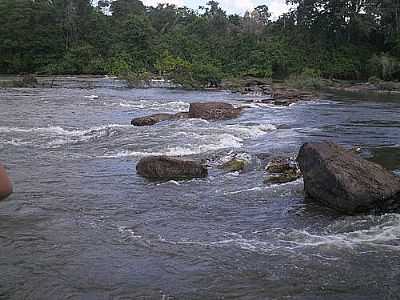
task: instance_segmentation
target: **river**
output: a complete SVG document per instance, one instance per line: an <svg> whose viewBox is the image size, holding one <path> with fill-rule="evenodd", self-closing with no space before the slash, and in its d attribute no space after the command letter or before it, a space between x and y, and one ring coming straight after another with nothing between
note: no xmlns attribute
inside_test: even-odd
<svg viewBox="0 0 400 300"><path fill-rule="evenodd" d="M187 91L175 89L135 89L91 84L90 88L72 87L0 89L0 159L6 166L15 186L15 193L0 204L0 299L315 299L400 299L400 214L341 216L315 205L303 203L303 180L281 185L268 185L263 183L264 172L259 157L271 155L296 155L299 148L306 141L331 140L349 147L356 145L362 148L362 155L379 162L398 174L400 169L400 102L396 97L348 95L322 96L320 100L282 107L242 101L257 98L223 91ZM183 155L200 159L209 159L209 178L182 182L150 182L136 175L135 166L140 158L151 154ZM209 122L201 120L183 120L161 123L151 127L134 127L129 125L132 118L159 112L175 112L188 110L189 103L197 101L222 101L249 106L239 119L219 122ZM243 173L226 173L215 166L237 153L251 161L251 168Z"/></svg>

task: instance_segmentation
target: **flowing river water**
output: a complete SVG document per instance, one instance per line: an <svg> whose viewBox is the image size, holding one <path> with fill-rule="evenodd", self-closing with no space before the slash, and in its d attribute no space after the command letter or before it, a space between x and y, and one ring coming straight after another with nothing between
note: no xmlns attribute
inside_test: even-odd
<svg viewBox="0 0 400 300"><path fill-rule="evenodd" d="M0 204L0 299L369 299L400 299L400 214L348 216L339 216L316 205L303 203L303 180L281 185L268 185L263 183L264 174L260 157L296 154L302 143L308 141L331 140L349 147L356 145L361 147L363 156L379 162L396 173L400 172L400 102L397 97L342 95L334 97L323 96L319 101L298 103L289 107L244 103L242 100L258 98L221 91L188 91L172 89L133 89L92 84L90 89L73 87L66 88L0 89L0 159L6 166L15 186L15 193ZM152 154L181 155L209 160L209 178L182 182L150 182L136 175L135 166L140 158ZM209 122L201 120L183 120L161 123L151 127L134 127L129 125L132 118L153 113L186 111L193 101L222 101L249 106L239 119L219 122ZM243 173L226 173L215 166L235 154L250 160L250 168Z"/></svg>

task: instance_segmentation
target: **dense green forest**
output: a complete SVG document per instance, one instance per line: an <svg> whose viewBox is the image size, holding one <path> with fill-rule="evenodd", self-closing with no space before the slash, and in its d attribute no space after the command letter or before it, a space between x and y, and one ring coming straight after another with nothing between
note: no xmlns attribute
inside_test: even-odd
<svg viewBox="0 0 400 300"><path fill-rule="evenodd" d="M0 73L75 74L111 74L141 78L154 74L169 76L179 81L194 81L203 83L223 78L238 77L247 75L269 78L284 78L293 74L308 74L337 79L367 79L371 77L389 80L400 79L400 0L288 0L294 9L273 21L267 5L260 6L242 16L227 14L216 1L210 1L197 10L161 4L156 7L147 7L139 0L100 0L95 5L88 0L0 0Z"/></svg>

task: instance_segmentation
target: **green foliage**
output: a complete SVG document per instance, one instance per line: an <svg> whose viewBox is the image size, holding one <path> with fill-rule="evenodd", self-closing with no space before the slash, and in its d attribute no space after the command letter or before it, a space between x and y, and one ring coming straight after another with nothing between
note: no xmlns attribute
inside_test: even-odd
<svg viewBox="0 0 400 300"><path fill-rule="evenodd" d="M148 82L150 81L151 77L151 73L148 72L143 70L144 71L134 72L126 72L119 75L120 78L126 80L128 84L128 87L136 88L137 87L145 87Z"/></svg>
<svg viewBox="0 0 400 300"><path fill-rule="evenodd" d="M295 88L302 89L319 89L323 88L326 84L326 82L321 78L321 74L320 70L313 69L309 68L305 68L300 74L293 74L289 76L289 77L285 82L287 85Z"/></svg>
<svg viewBox="0 0 400 300"><path fill-rule="evenodd" d="M136 81L157 73L190 87L214 85L223 79L244 76L263 78L291 78L287 81L293 85L317 88L324 84L323 78L354 79L366 79L372 76L385 80L400 79L400 4L394 0L379 1L375 0L358 1L342 0L289 0L298 8L272 22L269 7L263 4L242 16L227 14L216 1L209 1L198 11L162 3L156 7L146 7L141 0L100 0L97 7L93 7L90 0L0 0L0 73L105 74L113 74Z"/></svg>
<svg viewBox="0 0 400 300"><path fill-rule="evenodd" d="M158 71L163 75L170 76L170 75L174 76L178 73L189 73L191 70L191 64L184 60L178 57L175 57L172 55L167 51L165 51L163 55L157 62L155 66Z"/></svg>
<svg viewBox="0 0 400 300"><path fill-rule="evenodd" d="M193 79L203 85L212 84L216 85L220 83L223 77L223 74L220 68L210 63L196 63L192 65L192 74Z"/></svg>
<svg viewBox="0 0 400 300"><path fill-rule="evenodd" d="M129 56L125 53L121 53L120 55L112 57L109 62L107 68L108 73L110 73L114 75L120 75L127 74L133 70L134 68L132 65L132 61L131 61Z"/></svg>
<svg viewBox="0 0 400 300"><path fill-rule="evenodd" d="M272 78L273 73L272 70L272 66L268 66L264 67L254 67L248 70L241 72L242 77L243 76L247 76L259 78Z"/></svg>
<svg viewBox="0 0 400 300"><path fill-rule="evenodd" d="M174 80L178 83L180 83L186 86L191 87L193 82L192 71L192 65L187 61L179 57L175 57L170 54L166 51L162 57L158 61L155 66L157 71L163 76Z"/></svg>
<svg viewBox="0 0 400 300"><path fill-rule="evenodd" d="M209 62L195 62L191 63L179 57L172 56L168 51L165 51L162 56L155 65L155 67L159 74L168 78L172 79L181 84L187 87L193 87L204 86L210 83L219 83L223 76L221 69Z"/></svg>
<svg viewBox="0 0 400 300"><path fill-rule="evenodd" d="M382 80L379 78L375 76L371 76L368 80L368 83L373 84L380 84Z"/></svg>
<svg viewBox="0 0 400 300"><path fill-rule="evenodd" d="M106 72L113 75L125 77L126 74L135 73L142 73L147 71L142 61L135 59L136 57L126 52L121 52L111 57L106 65Z"/></svg>
<svg viewBox="0 0 400 300"><path fill-rule="evenodd" d="M368 70L370 75L385 80L393 80L396 74L400 72L400 61L396 58L383 53L379 55L374 54L370 60L369 58L368 65Z"/></svg>

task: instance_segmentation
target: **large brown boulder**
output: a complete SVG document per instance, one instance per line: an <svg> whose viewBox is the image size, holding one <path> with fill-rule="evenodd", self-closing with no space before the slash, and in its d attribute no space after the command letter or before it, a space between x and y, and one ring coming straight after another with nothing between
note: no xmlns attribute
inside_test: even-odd
<svg viewBox="0 0 400 300"><path fill-rule="evenodd" d="M313 200L344 213L348 214L352 214L374 210L380 212L390 211L400 207L400 179L391 172L372 162L367 161L336 144L327 142L320 143L306 143L301 148L297 160L303 174L306 197Z"/></svg>
<svg viewBox="0 0 400 300"><path fill-rule="evenodd" d="M11 181L8 176L4 167L0 164L0 201L10 195L13 191L13 189Z"/></svg>
<svg viewBox="0 0 400 300"><path fill-rule="evenodd" d="M154 125L160 122L164 121L177 120L181 119L186 118L188 117L188 113L184 112L179 112L181 113L173 114L161 113L143 117L136 118L132 119L131 124L135 126L149 126Z"/></svg>
<svg viewBox="0 0 400 300"><path fill-rule="evenodd" d="M230 119L239 117L242 109L240 108L235 108L232 104L221 102L206 102L202 103L191 103L189 110L189 118L199 118L207 120L219 120Z"/></svg>
<svg viewBox="0 0 400 300"><path fill-rule="evenodd" d="M196 178L203 178L208 175L208 171L206 167L199 162L168 157L166 156L150 156L140 160L136 167L137 173L142 176L149 179L158 180L182 180Z"/></svg>

